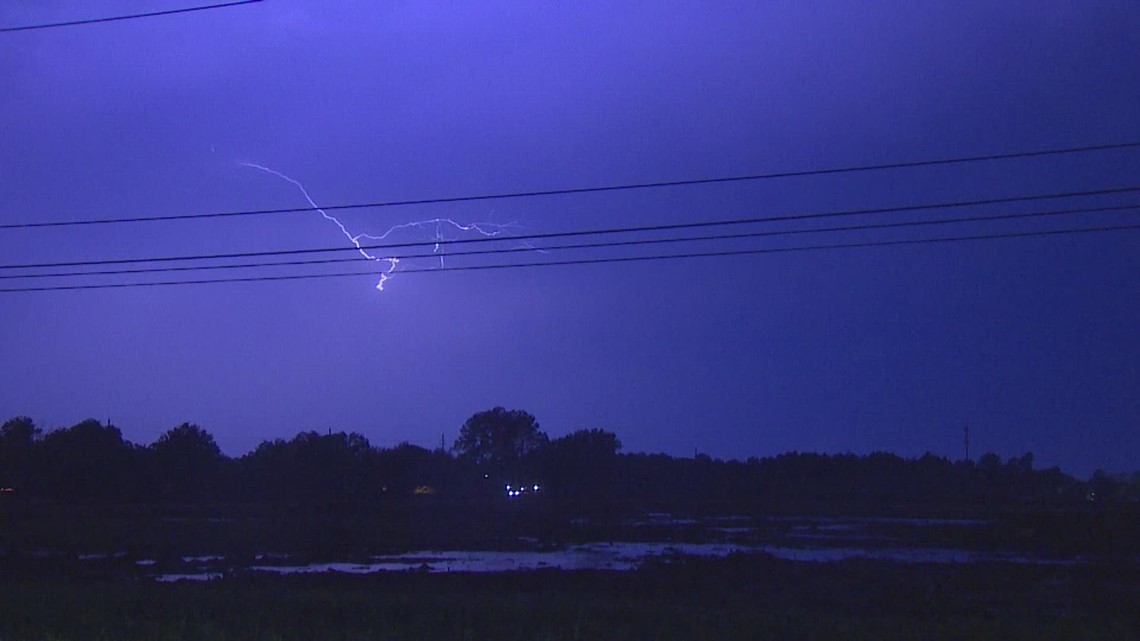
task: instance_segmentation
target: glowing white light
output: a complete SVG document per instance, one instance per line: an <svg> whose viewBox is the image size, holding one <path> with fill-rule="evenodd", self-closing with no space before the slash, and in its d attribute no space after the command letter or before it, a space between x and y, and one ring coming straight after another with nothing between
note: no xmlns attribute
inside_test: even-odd
<svg viewBox="0 0 1140 641"><path fill-rule="evenodd" d="M538 491L539 490L539 486L538 485L534 485L533 488L534 491Z"/></svg>

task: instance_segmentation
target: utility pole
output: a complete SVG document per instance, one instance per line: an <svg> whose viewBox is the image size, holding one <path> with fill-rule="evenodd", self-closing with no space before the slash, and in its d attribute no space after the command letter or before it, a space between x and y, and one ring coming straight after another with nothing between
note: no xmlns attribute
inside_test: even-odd
<svg viewBox="0 0 1140 641"><path fill-rule="evenodd" d="M964 429L964 435L965 457L966 461L970 461L970 454L969 450L970 446L970 429L967 423Z"/></svg>

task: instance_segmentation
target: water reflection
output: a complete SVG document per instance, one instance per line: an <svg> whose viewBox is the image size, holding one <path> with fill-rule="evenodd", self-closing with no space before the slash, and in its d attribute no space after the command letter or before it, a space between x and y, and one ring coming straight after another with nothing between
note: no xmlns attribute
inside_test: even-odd
<svg viewBox="0 0 1140 641"><path fill-rule="evenodd" d="M1081 559L1053 559L952 549L917 548L793 547L769 545L752 546L728 543L683 543L616 542L584 544L553 551L475 551L465 550L437 551L427 550L403 554L371 557L366 563L337 562L261 564L248 567L244 571L284 575L318 573L368 574L377 572L486 573L549 570L593 570L626 571L633 570L650 561L668 562L688 557L723 558L732 554L765 555L784 560L817 563L828 563L860 558L874 560L918 564L1006 563L1029 564L1074 564ZM222 577L217 571L196 574L161 574L159 580L197 579L202 580Z"/></svg>
<svg viewBox="0 0 1140 641"><path fill-rule="evenodd" d="M861 559L916 564L1016 563L1021 564L1075 564L1084 559L1036 557L1014 552L957 548L962 538L939 539L919 535L925 531L960 532L988 526L990 522L964 519L789 517L754 518L742 516L706 518L676 517L663 513L653 513L626 520L608 532L613 540L560 544L523 537L495 550L422 550L362 558L351 561L315 562L279 552L267 551L242 561L218 555L181 556L172 566L147 558L132 561L158 581L210 580L233 574L266 573L282 575L316 573L369 574L379 572L454 572L475 573L555 570L596 570L629 571L651 562L669 562L688 557L722 558L733 554L762 555L797 562L825 563ZM126 552L81 555L77 558L87 561L122 559ZM594 524L583 522L582 532L591 531Z"/></svg>

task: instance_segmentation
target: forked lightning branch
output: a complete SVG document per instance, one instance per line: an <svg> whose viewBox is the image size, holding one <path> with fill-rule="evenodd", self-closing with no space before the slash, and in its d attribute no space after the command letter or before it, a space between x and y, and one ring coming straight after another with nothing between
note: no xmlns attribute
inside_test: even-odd
<svg viewBox="0 0 1140 641"><path fill-rule="evenodd" d="M401 258L394 256L387 256L371 253L365 245L366 242L383 242L399 231L410 230L426 231L436 243L433 248L433 253L438 255L440 268L444 266L444 256L442 242L450 239L444 234L450 230L460 235L468 233L489 237L505 235L508 229L515 227L515 223L500 224L487 222L470 223L464 224L449 218L436 218L411 221L392 226L380 234L354 233L339 219L318 206L305 187L298 181L283 173L262 165L246 162L239 162L241 166L259 170L284 180L296 187L313 210L317 212L326 220L333 223L363 258L380 264L379 278L375 287L379 291L384 291L384 285L397 271Z"/></svg>

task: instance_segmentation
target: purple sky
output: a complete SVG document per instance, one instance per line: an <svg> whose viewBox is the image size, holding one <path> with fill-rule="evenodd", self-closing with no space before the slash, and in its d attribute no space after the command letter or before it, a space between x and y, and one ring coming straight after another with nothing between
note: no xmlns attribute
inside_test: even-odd
<svg viewBox="0 0 1140 641"><path fill-rule="evenodd" d="M245 7L89 26L0 34L0 223L305 206L293 185L240 163L264 164L301 182L320 205L706 177L1140 140L1140 5L1134 2L817 2L664 3L402 3L269 1ZM1104 234L610 265L396 276L378 293L372 276L296 282L0 294L0 419L28 414L46 429L109 416L132 441L146 443L182 421L199 423L231 454L308 429L359 431L377 444L451 442L466 416L497 405L531 411L551 436L594 426L617 432L628 450L743 458L799 451L961 455L962 426L972 426L975 453L1024 454L1078 474L1140 468L1140 231ZM1135 150L714 186L343 212L340 219L353 231L379 234L395 224L438 217L517 224L516 234L717 219L1140 185L1140 151ZM345 238L316 212L224 220L0 231L0 264L338 246ZM176 2L16 0L0 4L0 26L186 6ZM1140 222L1135 212L945 229L756 241L749 247ZM944 212L961 215L1135 202L1119 197ZM62 281L0 281L2 287L97 281ZM404 233L394 240L428 240L430 235ZM552 252L516 260L569 258ZM664 254L694 247L637 249Z"/></svg>

